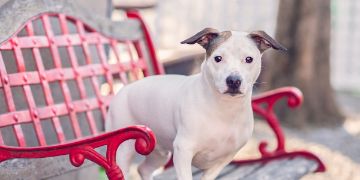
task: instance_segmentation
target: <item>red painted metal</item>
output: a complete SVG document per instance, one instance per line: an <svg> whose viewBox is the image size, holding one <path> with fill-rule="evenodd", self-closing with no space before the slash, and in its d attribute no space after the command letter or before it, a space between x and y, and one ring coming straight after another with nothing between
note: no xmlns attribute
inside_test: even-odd
<svg viewBox="0 0 360 180"><path fill-rule="evenodd" d="M301 156L315 161L318 165L316 172L324 172L326 169L324 163L315 155L310 152L304 151L305 150L287 152L285 148L285 138L281 128L277 117L274 112L274 107L275 103L281 99L286 98L289 107L294 108L300 106L303 100L303 96L300 90L296 88L292 87L285 87L270 91L269 91L257 96L253 97L252 102L252 106L255 113L264 118L274 132L277 142L277 147L273 150L268 150L267 147L268 143L265 141L261 141L258 148L261 154L261 157L256 159L240 160L233 161L232 163L239 165L254 162L265 162L269 161L273 159L282 158L289 158Z"/></svg>
<svg viewBox="0 0 360 180"><path fill-rule="evenodd" d="M252 159L240 160L236 160L232 161L232 164L241 165L257 162L263 162L265 163L272 160L282 158L290 158L297 157L301 156L308 159L314 160L318 165L316 172L324 172L326 169L324 164L317 156L310 152L302 150L296 151L286 151L285 146L285 138L281 128L277 117L274 112L274 107L275 103L281 99L286 98L289 107L294 108L300 106L303 100L303 96L300 90L296 88L292 87L285 87L266 92L252 98L252 106L255 113L265 119L273 131L275 135L277 141L277 145L274 150L270 150L266 149L268 143L265 141L261 141L258 148L261 154L261 157ZM164 168L167 168L173 166L171 159Z"/></svg>
<svg viewBox="0 0 360 180"><path fill-rule="evenodd" d="M130 139L136 139L135 148L138 153L145 155L149 154L154 148L156 142L155 137L151 130L142 126L133 126L107 133L100 133L101 129L95 123L94 111L99 110L104 121L107 108L110 100L114 94L114 80L113 75L119 75L121 83L126 84L134 77L138 77L139 72L149 75L148 69L155 69L156 74L162 73L162 67L157 61L153 46L147 30L144 28L146 47L141 49L139 43L143 39L136 39L132 41L124 41L105 36L97 32L76 18L56 13L44 13L32 18L27 22L13 35L7 41L0 44L0 88L3 92L7 107L7 112L0 114L0 162L14 158L40 158L63 155L69 155L70 161L76 167L81 166L86 158L105 168L109 179L124 179L121 170L116 164L116 150L121 143ZM50 119L56 135L58 143L54 145L47 144L41 120ZM36 147L28 147L22 127L23 123L32 123L38 144ZM9 146L5 144L1 132L3 127L12 127L18 147ZM16 109L14 97L18 96L11 90L16 86L22 88L24 95L24 100L27 104L27 109ZM60 118L62 116L69 116L71 127L76 139L66 140ZM40 85L44 93L45 106L36 106L35 98L31 89L31 85ZM50 86L51 82L59 82L61 91L64 101L55 103ZM80 124L78 114L84 112L91 136L84 136ZM25 62L30 60L23 54L23 50L30 47L36 70L28 70ZM97 76L104 76L110 91L107 95L102 95L100 89L100 83ZM79 99L72 98L68 80L73 80L79 92ZM40 21L45 34L36 34L33 25L36 19ZM67 55L70 67L64 66L62 57L59 48L64 48ZM16 61L16 72L9 73L9 68L4 61ZM106 158L94 150L94 149L103 146L107 147ZM41 54L41 48L48 48L52 56L44 59ZM116 63L108 64L109 57L108 49L114 53ZM151 57L150 64L146 64L143 53L149 50ZM10 51L14 54L14 59L4 59L3 52ZM82 53L85 60L85 64L80 65L77 53ZM49 69L45 69L45 61L53 61L54 67ZM121 53L127 53L131 55L130 59L120 60ZM95 97L90 97L87 93L86 88L92 88L95 93ZM100 63L95 63L91 53L95 53L99 59ZM123 45L128 47L125 52L119 50L118 45ZM85 78L90 79L91 87L85 87ZM70 32L70 23L74 26L77 32ZM61 34L55 34L55 28L61 29ZM59 27L54 27L54 20L59 21ZM140 17L135 17L143 26L144 24ZM82 48L80 52L75 50L75 46ZM18 35L21 29L26 35ZM90 46L95 47L95 52L90 50ZM134 51L129 47L135 47Z"/></svg>
<svg viewBox="0 0 360 180"><path fill-rule="evenodd" d="M164 74L164 69L157 59L154 46L148 30L138 12L132 10L127 12L127 16L139 21L145 38L131 41L123 41L102 35L75 18L67 16L63 14L47 13L36 16L24 24L26 35L22 36L13 35L9 40L0 44L0 52L7 51L13 51L17 69L17 73L8 73L2 53L0 53L0 84L7 106L7 112L0 114L0 131L2 127L11 127L14 132L15 138L19 147L10 147L4 144L4 140L0 133L0 161L15 158L39 158L63 155L69 155L71 163L75 166L81 166L84 159L88 159L104 167L109 179L123 179L122 172L115 162L116 150L121 143L128 139L136 139L135 147L138 152L145 155L150 153L155 145L155 136L148 128L140 126L134 126L108 133L100 134L92 112L100 109L102 119L105 120L107 106L114 93L114 75L118 76L121 83L126 84L130 81L139 78L139 71L145 76L152 74ZM278 158L302 156L316 161L319 165L317 171L325 171L325 167L319 158L309 152L304 151L286 152L285 147L285 139L273 109L274 104L280 99L286 97L290 107L295 107L300 105L302 101L302 93L295 88L289 87L267 92L253 98L253 111L263 117L274 131L277 141L277 147L273 150L266 149L267 142L261 142L259 146L261 157L257 159L234 161L233 164L243 164L258 161L264 162ZM56 135L59 144L48 146L46 140L42 126L40 122L45 119L51 119ZM39 147L28 147L22 128L22 123L32 123ZM17 110L15 106L14 95L11 89L16 86L20 86L24 93L28 109ZM66 140L59 116L69 115L72 129L76 140ZM30 86L32 85L40 85L44 93L46 106L37 107ZM30 47L37 70L33 71L27 70L25 64L26 58L21 51ZM64 102L55 103L50 86L50 82L59 82ZM40 53L40 48L49 48L54 66L52 69L45 69L44 60ZM82 133L77 113L85 113L91 136L85 137ZM67 80L75 80L81 99L72 99ZM100 83L97 76L104 76L110 91L106 96L102 95L100 91ZM71 68L63 66L59 50L60 46L65 48L69 58ZM44 28L45 35L39 35L34 33L33 21L39 18ZM60 23L61 35L55 35L50 18L56 18ZM84 78L89 78L93 89L96 97L89 97L84 82ZM85 65L80 65L76 55L75 46L81 47L85 61ZM126 47L130 57L127 62L120 58L122 53L118 49L118 44ZM104 145L108 146L106 157L102 156L93 149ZM91 54L90 46L94 46L100 62L94 64ZM116 62L110 65L108 61L109 57L105 45L112 51ZM149 55L150 61L145 61L144 52L140 45L142 41L145 45L145 49ZM76 33L70 32L68 24L73 23L76 28ZM133 48L136 52L130 52Z"/></svg>
<svg viewBox="0 0 360 180"><path fill-rule="evenodd" d="M141 17L138 11L134 10L130 10L128 11L127 12L127 16L130 18L137 19L141 23L141 27L143 31L143 33L145 37L145 42L148 48L149 48L150 60L154 67L154 74L164 74L165 72L162 65L161 65L157 59L156 53L150 33L145 23Z"/></svg>
<svg viewBox="0 0 360 180"><path fill-rule="evenodd" d="M142 155L148 155L154 149L156 142L153 132L148 128L144 126L132 126L130 127L88 138L81 139L63 144L53 146L37 147L31 147L23 148L0 146L0 162L10 159L17 158L41 158L65 155L69 155L70 161L74 166L78 167L82 165L85 159L91 160L104 168L109 179L114 180L123 179L123 175L120 168L116 165L116 152L120 144L127 140L131 139L135 139L135 150ZM107 146L106 157L104 157L94 149L103 146Z"/></svg>

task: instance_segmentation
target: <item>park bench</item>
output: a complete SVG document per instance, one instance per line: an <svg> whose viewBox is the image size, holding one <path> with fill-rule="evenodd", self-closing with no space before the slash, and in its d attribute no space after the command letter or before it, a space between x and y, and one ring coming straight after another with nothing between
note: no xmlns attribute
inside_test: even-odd
<svg viewBox="0 0 360 180"><path fill-rule="evenodd" d="M150 35L139 13L133 10L127 10L127 19L117 23L90 13L71 1L12 0L0 6L0 163L0 179L44 179L72 171L78 167L95 163L104 168L109 179L123 179L121 169L116 164L116 152L117 148L123 141L136 139L135 148L138 153L145 155L150 154L156 143L155 137L151 130L141 125L136 125L111 132L104 132L104 125L107 107L112 97L117 90L128 83L150 75L165 74L162 65L158 62ZM230 176L240 178L240 174L254 180L264 174L291 178L300 177L307 173L324 171L325 167L318 157L307 151L297 151L289 152L285 150L285 139L273 109L275 103L284 98L290 107L300 106L302 99L301 91L292 87L285 87L261 94L253 98L253 109L260 117L264 118L273 130L277 140L276 148L272 150L267 149L267 142L260 142L259 147L261 158L234 161L223 172L221 177ZM171 161L167 164L165 173L156 178L160 179L175 179ZM194 175L199 176L198 170L194 169ZM293 170L283 170L291 166Z"/></svg>

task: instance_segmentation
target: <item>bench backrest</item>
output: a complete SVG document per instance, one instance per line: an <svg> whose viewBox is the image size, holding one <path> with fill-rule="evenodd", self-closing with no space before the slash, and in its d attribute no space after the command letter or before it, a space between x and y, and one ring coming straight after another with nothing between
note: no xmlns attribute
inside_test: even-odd
<svg viewBox="0 0 360 180"><path fill-rule="evenodd" d="M13 35L9 34L9 38L0 44L0 108L0 145L17 146L23 147L30 146L43 146L54 144L63 143L70 140L98 134L103 130L106 112L109 101L117 90L129 82L151 74L162 74L162 68L157 61L150 37L142 21L135 12L131 12L127 15L132 18L132 26L125 26L120 23L114 27L104 22L95 22L95 24L107 24L99 27L115 32L124 32L118 28L129 28L125 31L135 34L129 34L128 38L123 34L115 34L119 37L111 37L98 32L77 17L68 16L62 13L50 13L46 12L33 17L25 22Z"/></svg>

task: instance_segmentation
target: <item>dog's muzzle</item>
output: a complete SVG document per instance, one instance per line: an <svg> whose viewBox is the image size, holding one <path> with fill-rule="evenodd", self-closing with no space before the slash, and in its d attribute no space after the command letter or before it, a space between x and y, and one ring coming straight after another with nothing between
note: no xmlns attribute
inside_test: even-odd
<svg viewBox="0 0 360 180"><path fill-rule="evenodd" d="M241 94L240 89L239 91L242 81L242 80L241 76L237 75L231 75L226 78L226 84L228 88L226 92L224 92L233 96L237 94Z"/></svg>

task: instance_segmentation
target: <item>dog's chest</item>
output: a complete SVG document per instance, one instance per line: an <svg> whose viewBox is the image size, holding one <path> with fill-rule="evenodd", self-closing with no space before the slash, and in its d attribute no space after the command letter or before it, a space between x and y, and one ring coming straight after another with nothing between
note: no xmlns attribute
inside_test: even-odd
<svg viewBox="0 0 360 180"><path fill-rule="evenodd" d="M221 123L209 125L208 124L208 128L205 128L207 125L204 125L204 130L202 133L202 138L199 138L197 143L198 145L198 151L193 158L193 163L196 167L200 168L205 169L215 163L221 162L225 158L230 155L234 155L239 149L245 145L247 141L251 136L253 129L253 120L250 118L247 119L241 119L242 121L235 124L231 124Z"/></svg>

